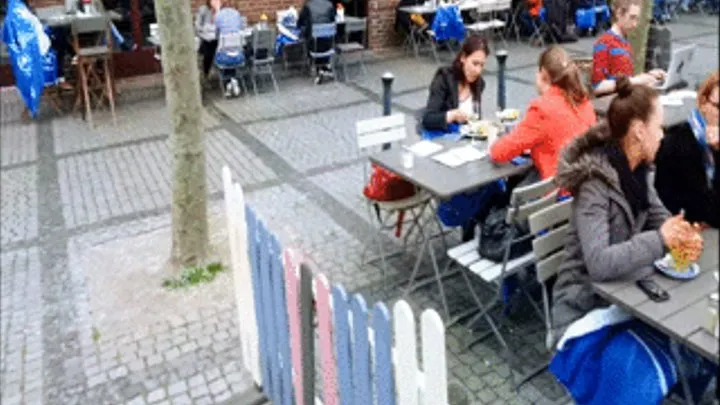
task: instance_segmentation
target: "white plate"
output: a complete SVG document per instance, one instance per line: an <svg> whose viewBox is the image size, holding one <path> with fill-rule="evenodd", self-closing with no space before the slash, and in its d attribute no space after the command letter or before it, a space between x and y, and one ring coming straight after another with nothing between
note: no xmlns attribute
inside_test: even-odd
<svg viewBox="0 0 720 405"><path fill-rule="evenodd" d="M655 267L662 273L669 277L677 279L692 279L696 277L700 274L700 269L697 263L693 263L689 266L688 270L684 272L680 272L674 269L673 260L670 254L666 254L662 259L659 259L654 262Z"/></svg>

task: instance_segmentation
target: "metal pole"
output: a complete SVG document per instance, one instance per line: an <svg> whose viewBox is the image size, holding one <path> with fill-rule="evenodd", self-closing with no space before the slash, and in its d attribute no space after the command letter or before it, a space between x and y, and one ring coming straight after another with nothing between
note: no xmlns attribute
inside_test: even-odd
<svg viewBox="0 0 720 405"><path fill-rule="evenodd" d="M392 111L392 84L394 80L394 76L391 72L387 72L382 76L383 94L383 116L387 116L391 115ZM390 149L391 146L388 142L387 144L383 144L382 149L385 150Z"/></svg>
<svg viewBox="0 0 720 405"><path fill-rule="evenodd" d="M496 52L496 56L498 63L499 68L498 73L498 92L497 97L499 111L505 110L506 106L506 96L505 75L506 63L508 55L508 51L503 49Z"/></svg>

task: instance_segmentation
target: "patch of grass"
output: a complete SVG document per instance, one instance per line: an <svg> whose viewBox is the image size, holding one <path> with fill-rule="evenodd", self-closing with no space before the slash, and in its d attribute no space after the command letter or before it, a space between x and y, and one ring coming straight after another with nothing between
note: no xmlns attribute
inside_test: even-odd
<svg viewBox="0 0 720 405"><path fill-rule="evenodd" d="M215 278L218 273L225 271L225 267L220 262L214 262L202 267L194 267L183 269L179 277L164 280L162 286L168 289L175 290L201 284L210 282Z"/></svg>
<svg viewBox="0 0 720 405"><path fill-rule="evenodd" d="M98 343L101 337L100 331L95 327L93 327L92 330L92 339L94 343Z"/></svg>

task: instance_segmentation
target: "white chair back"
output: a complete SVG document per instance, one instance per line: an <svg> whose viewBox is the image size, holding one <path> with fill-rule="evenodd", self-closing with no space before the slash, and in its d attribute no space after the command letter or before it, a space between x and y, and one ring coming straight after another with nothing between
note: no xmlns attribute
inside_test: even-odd
<svg viewBox="0 0 720 405"><path fill-rule="evenodd" d="M393 115L359 121L356 124L356 131L358 143L358 148L362 150L378 146L403 140L407 136L405 124L405 114L395 114Z"/></svg>

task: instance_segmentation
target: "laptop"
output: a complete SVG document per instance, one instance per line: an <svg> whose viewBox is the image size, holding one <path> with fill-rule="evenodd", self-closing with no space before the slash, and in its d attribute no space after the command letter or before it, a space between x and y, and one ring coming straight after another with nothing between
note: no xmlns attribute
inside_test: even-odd
<svg viewBox="0 0 720 405"><path fill-rule="evenodd" d="M664 91L678 87L684 80L684 75L688 70L696 49L696 45L691 45L673 50L665 79L664 81L658 83L654 86L657 90Z"/></svg>

